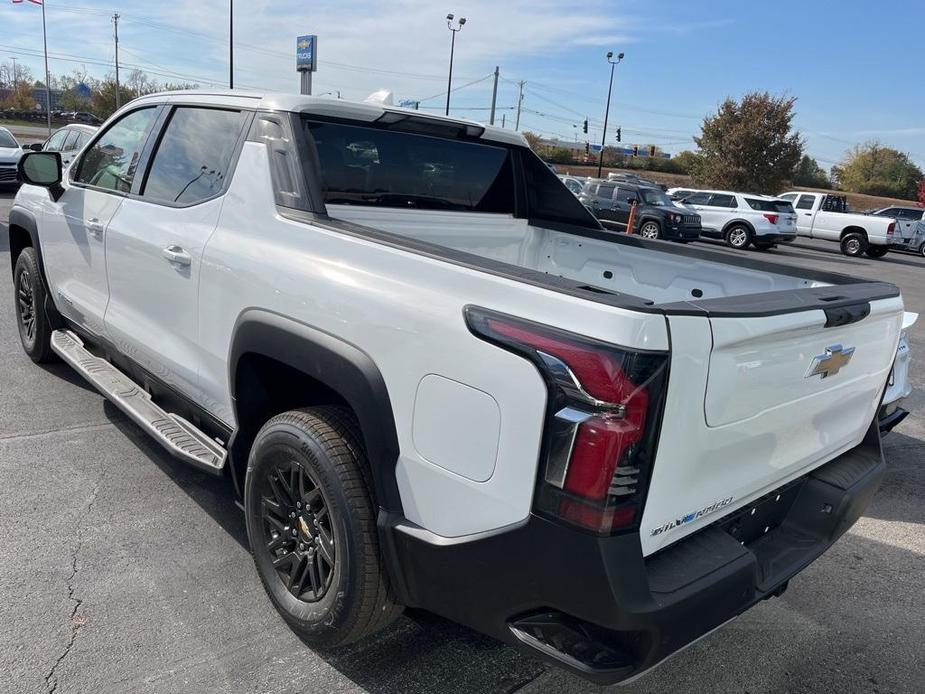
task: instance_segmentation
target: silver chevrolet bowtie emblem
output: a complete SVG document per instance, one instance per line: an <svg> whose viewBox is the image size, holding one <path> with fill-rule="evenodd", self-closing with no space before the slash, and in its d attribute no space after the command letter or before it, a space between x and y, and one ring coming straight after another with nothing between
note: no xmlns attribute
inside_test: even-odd
<svg viewBox="0 0 925 694"><path fill-rule="evenodd" d="M829 376L835 375L845 366L850 362L855 351L855 347L850 347L846 348L841 345L834 345L827 348L825 353L815 357L805 378L810 378L818 375L824 379Z"/></svg>

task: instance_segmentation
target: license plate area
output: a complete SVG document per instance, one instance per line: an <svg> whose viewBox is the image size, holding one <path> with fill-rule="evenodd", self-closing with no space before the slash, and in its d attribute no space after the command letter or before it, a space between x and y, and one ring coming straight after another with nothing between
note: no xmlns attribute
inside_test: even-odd
<svg viewBox="0 0 925 694"><path fill-rule="evenodd" d="M801 488L805 482L805 477L792 482L744 507L722 521L720 527L742 544L747 546L779 527L789 512Z"/></svg>

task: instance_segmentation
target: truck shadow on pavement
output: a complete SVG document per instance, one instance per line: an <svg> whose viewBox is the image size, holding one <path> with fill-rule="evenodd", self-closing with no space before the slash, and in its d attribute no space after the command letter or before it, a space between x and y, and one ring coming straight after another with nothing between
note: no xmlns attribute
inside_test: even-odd
<svg viewBox="0 0 925 694"><path fill-rule="evenodd" d="M368 692L382 693L439 691L444 694L512 691L530 682L547 669L543 663L500 642L433 614L418 610L408 610L397 622L374 636L347 647L328 651L306 645L313 653ZM237 500L232 484L228 479L211 476L175 459L154 442L113 404L104 400L103 405L106 418L223 530L249 553L244 514L236 504ZM278 628L287 629L281 619Z"/></svg>

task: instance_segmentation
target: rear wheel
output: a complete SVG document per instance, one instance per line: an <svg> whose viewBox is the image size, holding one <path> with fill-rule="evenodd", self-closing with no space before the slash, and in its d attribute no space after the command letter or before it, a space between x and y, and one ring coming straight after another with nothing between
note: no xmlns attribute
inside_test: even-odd
<svg viewBox="0 0 925 694"><path fill-rule="evenodd" d="M842 239L840 244L842 253L850 257L857 257L865 253L868 247L868 243L865 235L858 232L852 232L845 235Z"/></svg>
<svg viewBox="0 0 925 694"><path fill-rule="evenodd" d="M925 257L925 243L924 243L919 247L918 252L922 257Z"/></svg>
<svg viewBox="0 0 925 694"><path fill-rule="evenodd" d="M22 345L25 352L36 363L52 361L55 357L50 345L51 329L44 310L46 293L39 271L35 251L32 247L26 247L18 256L14 272L14 296L17 324Z"/></svg>
<svg viewBox="0 0 925 694"><path fill-rule="evenodd" d="M886 255L888 251L888 247L881 245L871 245L867 247L865 252L868 257L873 258L880 258Z"/></svg>
<svg viewBox="0 0 925 694"><path fill-rule="evenodd" d="M661 227L657 221L651 220L647 220L642 225L639 232L641 237L647 239L658 239L662 238L662 232Z"/></svg>
<svg viewBox="0 0 925 694"><path fill-rule="evenodd" d="M379 549L375 505L365 470L367 465L357 425L350 411L339 407L327 406L288 411L271 419L259 432L252 448L245 485L245 506L248 535L258 573L277 611L300 637L314 645L329 647L354 642L386 626L400 614L400 607L393 602Z"/></svg>
<svg viewBox="0 0 925 694"><path fill-rule="evenodd" d="M750 242L750 232L748 228L743 225L733 225L726 230L724 237L726 244L731 247L737 249L746 249Z"/></svg>

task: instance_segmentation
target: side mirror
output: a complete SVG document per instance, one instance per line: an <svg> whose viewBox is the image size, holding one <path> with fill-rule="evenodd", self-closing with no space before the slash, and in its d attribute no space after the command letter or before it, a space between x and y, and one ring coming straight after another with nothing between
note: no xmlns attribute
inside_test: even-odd
<svg viewBox="0 0 925 694"><path fill-rule="evenodd" d="M60 153L56 152L29 152L24 154L18 162L17 169L20 180L28 184L49 188L53 200L57 201L63 191L61 186L62 176L62 163Z"/></svg>
<svg viewBox="0 0 925 694"><path fill-rule="evenodd" d="M38 152L43 150L43 143L33 143L27 146L27 150Z"/></svg>

